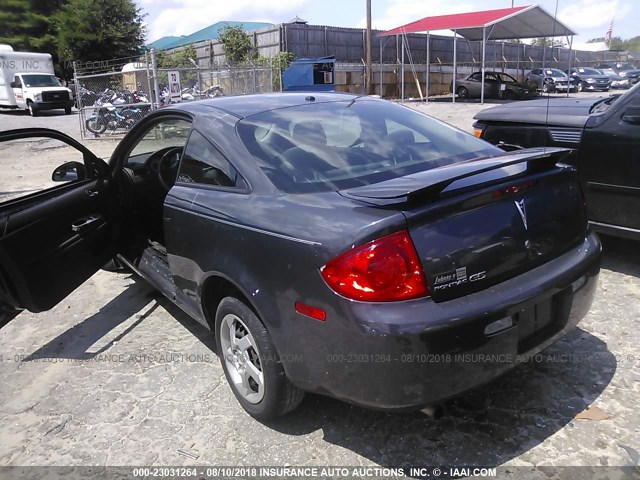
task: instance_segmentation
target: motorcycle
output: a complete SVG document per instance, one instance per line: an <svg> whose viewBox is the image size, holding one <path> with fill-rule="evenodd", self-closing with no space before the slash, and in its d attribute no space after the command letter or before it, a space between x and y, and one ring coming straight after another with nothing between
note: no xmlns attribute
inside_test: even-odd
<svg viewBox="0 0 640 480"><path fill-rule="evenodd" d="M130 104L135 102L133 95L129 92L113 92L107 89L100 96L93 105L96 109L91 116L86 120L85 125L88 130L95 134L102 134L108 129L114 131L119 128L130 130L144 115L143 110Z"/></svg>
<svg viewBox="0 0 640 480"><path fill-rule="evenodd" d="M204 90L204 95L211 98L219 96L223 96L225 95L221 85L217 84L211 86Z"/></svg>

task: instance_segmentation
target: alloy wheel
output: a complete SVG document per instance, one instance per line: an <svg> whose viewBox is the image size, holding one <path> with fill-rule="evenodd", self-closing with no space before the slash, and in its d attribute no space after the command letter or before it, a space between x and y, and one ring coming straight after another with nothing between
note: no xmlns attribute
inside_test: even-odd
<svg viewBox="0 0 640 480"><path fill-rule="evenodd" d="M227 314L222 320L219 333L224 360L230 377L238 392L248 403L257 404L263 399L265 391L264 377L262 367L262 360L255 340L245 323L236 314Z"/></svg>

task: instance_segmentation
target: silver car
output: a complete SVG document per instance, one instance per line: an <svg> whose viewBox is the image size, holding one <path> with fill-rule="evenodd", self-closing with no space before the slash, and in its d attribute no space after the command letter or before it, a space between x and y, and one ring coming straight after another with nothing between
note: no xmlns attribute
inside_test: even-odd
<svg viewBox="0 0 640 480"><path fill-rule="evenodd" d="M567 91L576 92L578 88L574 79L568 77L566 73L558 69L552 68L537 68L530 71L525 77L525 82L532 85L535 85L537 89L543 93L552 93L558 91Z"/></svg>
<svg viewBox="0 0 640 480"><path fill-rule="evenodd" d="M486 98L519 99L523 99L530 98L537 95L536 88L529 85L519 83L516 79L506 73L493 71L485 71L484 76L484 93ZM482 89L482 72L474 72L466 78L456 80L456 93L459 98L480 98ZM453 93L453 82L451 82L450 89Z"/></svg>

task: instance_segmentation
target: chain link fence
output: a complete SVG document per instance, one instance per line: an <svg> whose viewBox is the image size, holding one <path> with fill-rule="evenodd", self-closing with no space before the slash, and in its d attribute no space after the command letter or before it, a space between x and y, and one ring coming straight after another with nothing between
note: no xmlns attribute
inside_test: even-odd
<svg viewBox="0 0 640 480"><path fill-rule="evenodd" d="M226 95L238 95L273 92L281 90L281 70L272 64L213 65L207 69L199 66L187 67L182 66L158 68L154 53L150 52L141 57L95 62L74 63L74 85L69 85L74 94L79 120L82 139L121 137L149 112L173 103L178 103Z"/></svg>

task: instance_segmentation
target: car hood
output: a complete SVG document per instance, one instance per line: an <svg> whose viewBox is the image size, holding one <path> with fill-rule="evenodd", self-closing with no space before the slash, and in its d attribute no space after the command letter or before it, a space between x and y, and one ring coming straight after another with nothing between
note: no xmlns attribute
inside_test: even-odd
<svg viewBox="0 0 640 480"><path fill-rule="evenodd" d="M573 127L583 127L589 115L590 107L600 99L544 98L522 102L506 104L484 110L475 115L473 119L484 121L514 122Z"/></svg>
<svg viewBox="0 0 640 480"><path fill-rule="evenodd" d="M591 78L595 80L609 80L610 77L606 75L590 74L582 74L581 73L580 78L585 79Z"/></svg>

